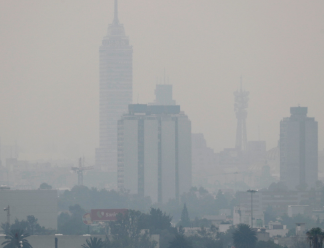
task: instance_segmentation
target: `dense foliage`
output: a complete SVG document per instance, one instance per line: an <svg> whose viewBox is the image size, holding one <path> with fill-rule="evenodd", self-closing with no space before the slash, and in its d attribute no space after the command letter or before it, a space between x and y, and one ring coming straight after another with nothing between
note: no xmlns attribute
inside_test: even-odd
<svg viewBox="0 0 324 248"><path fill-rule="evenodd" d="M82 248L109 248L110 246L100 238L94 237L89 237L91 238L86 240L86 244L84 244L83 243Z"/></svg>
<svg viewBox="0 0 324 248"><path fill-rule="evenodd" d="M46 229L46 228L42 226L38 223L38 219L33 216L34 215L29 215L28 217L27 215L27 220L23 220L19 221L17 218L14 223L9 226L8 227L8 223L3 223L2 222L1 227L5 233L7 233L13 230L22 230L22 231L31 235L35 235L33 234L40 235L54 234L55 230Z"/></svg>
<svg viewBox="0 0 324 248"><path fill-rule="evenodd" d="M235 247L238 248L254 248L255 246L257 241L256 232L249 227L248 225L244 224L239 224L235 231L233 233L233 242Z"/></svg>
<svg viewBox="0 0 324 248"><path fill-rule="evenodd" d="M58 233L64 234L67 235L79 235L87 233L87 231L88 227L83 223L82 218L82 216L87 212L83 209L82 209L80 205L76 204L77 205L70 206L69 209L69 213L65 212L62 212L58 217Z"/></svg>
<svg viewBox="0 0 324 248"><path fill-rule="evenodd" d="M316 227L318 228L313 228L306 233L310 248L321 248L323 247L324 233L321 229L321 228Z"/></svg>

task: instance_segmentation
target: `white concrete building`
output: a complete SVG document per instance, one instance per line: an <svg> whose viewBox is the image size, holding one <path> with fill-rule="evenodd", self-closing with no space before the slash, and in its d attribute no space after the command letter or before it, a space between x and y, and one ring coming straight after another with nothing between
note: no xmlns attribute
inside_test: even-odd
<svg viewBox="0 0 324 248"><path fill-rule="evenodd" d="M274 222L270 221L268 224L269 228L265 231L270 234L269 235L271 238L274 237L278 236L285 237L286 235L289 231L289 229L287 229L286 225L283 225L279 222Z"/></svg>
<svg viewBox="0 0 324 248"><path fill-rule="evenodd" d="M124 115L118 123L118 188L128 190L133 194L138 194L151 197L153 203L156 202L164 203L171 199L179 198L181 194L188 191L191 187L191 123L187 116L180 110L180 106L172 105L154 105L134 104L129 106L129 113Z"/></svg>
<svg viewBox="0 0 324 248"><path fill-rule="evenodd" d="M26 220L28 215L34 215L38 219L38 223L48 229L57 229L57 222L58 206L57 208L58 195L56 190L0 190L0 223L7 223L7 211L2 211L9 206L10 210L10 223L12 224L16 219L20 220Z"/></svg>

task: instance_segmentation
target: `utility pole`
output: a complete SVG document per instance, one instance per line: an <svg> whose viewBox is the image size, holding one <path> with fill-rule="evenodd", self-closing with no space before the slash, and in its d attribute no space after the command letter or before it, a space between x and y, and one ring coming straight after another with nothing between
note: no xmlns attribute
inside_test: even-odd
<svg viewBox="0 0 324 248"><path fill-rule="evenodd" d="M4 211L7 211L7 227L9 231L10 225L10 207L8 204L8 207L4 208Z"/></svg>
<svg viewBox="0 0 324 248"><path fill-rule="evenodd" d="M253 228L253 194L257 192L256 190L247 190L247 192L251 193L251 228Z"/></svg>

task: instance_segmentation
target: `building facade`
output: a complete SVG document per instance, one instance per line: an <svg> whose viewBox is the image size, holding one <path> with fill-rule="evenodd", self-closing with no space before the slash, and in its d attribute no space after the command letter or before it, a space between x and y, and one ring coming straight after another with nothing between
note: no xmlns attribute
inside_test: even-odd
<svg viewBox="0 0 324 248"><path fill-rule="evenodd" d="M0 208L3 209L7 208L9 205L10 213L10 223L13 224L17 218L20 222L22 220L27 220L27 216L34 215L38 219L38 223L48 229L57 230L58 199L58 195L56 190L15 190L5 189L0 191ZM7 223L7 215L8 211L0 211L0 223Z"/></svg>
<svg viewBox="0 0 324 248"><path fill-rule="evenodd" d="M118 15L117 0L115 0L115 14L113 23L109 25L107 37L105 36L99 49L100 59L100 109L99 113L100 117L99 130L99 148L96 149L96 166L104 171L116 172L117 164L117 122L124 113L127 113L127 107L132 101L132 58L133 50L129 43L129 39L125 34L124 26L118 21Z"/></svg>
<svg viewBox="0 0 324 248"><path fill-rule="evenodd" d="M156 105L134 104L129 106L129 113L124 115L118 123L118 185L119 189L129 190L131 194L138 194L144 196L150 196L153 203L155 202L164 203L171 199L178 199L181 194L190 190L191 186L191 123L187 116L180 110L180 106L174 105Z"/></svg>
<svg viewBox="0 0 324 248"><path fill-rule="evenodd" d="M280 123L280 180L286 184L289 189L304 189L314 187L316 182L318 179L318 122L313 118L307 117L307 107L292 107L290 110L291 116L283 119Z"/></svg>

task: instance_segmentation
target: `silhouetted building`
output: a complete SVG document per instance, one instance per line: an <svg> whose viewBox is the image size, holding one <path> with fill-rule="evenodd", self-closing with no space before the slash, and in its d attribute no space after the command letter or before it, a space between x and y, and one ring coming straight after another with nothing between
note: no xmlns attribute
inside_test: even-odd
<svg viewBox="0 0 324 248"><path fill-rule="evenodd" d="M150 196L153 202L165 203L172 199L178 199L181 194L190 190L192 178L191 157L191 123L187 116L180 110L180 106L174 105L169 106L162 105L133 104L129 106L129 113L124 115L118 123L118 187L121 189L129 190L131 194L138 194L144 196Z"/></svg>
<svg viewBox="0 0 324 248"><path fill-rule="evenodd" d="M173 100L172 95L172 85L162 84L157 84L156 87L155 92L156 98L154 104L159 105L174 105L177 103Z"/></svg>
<svg viewBox="0 0 324 248"><path fill-rule="evenodd" d="M214 150L207 146L205 138L202 133L192 134L192 164L193 186L201 186L207 189L213 186L217 180L219 181L221 176L222 177L224 176L220 174L221 169L219 166L219 154L215 153Z"/></svg>
<svg viewBox="0 0 324 248"><path fill-rule="evenodd" d="M313 118L307 117L307 107L292 107L290 110L291 116L283 119L280 123L280 180L286 184L289 189L304 189L307 187L314 187L318 177L318 122Z"/></svg>
<svg viewBox="0 0 324 248"><path fill-rule="evenodd" d="M117 0L115 0L115 14L113 23L109 25L107 37L105 36L99 49L100 57L100 109L99 148L96 149L96 165L103 170L107 170L112 172L116 172L117 164L117 123L123 113L127 113L127 107L132 101L132 57L133 51L132 46L129 45L129 40L125 33L124 26L119 22L118 17Z"/></svg>

